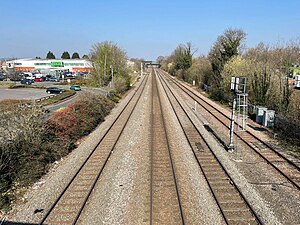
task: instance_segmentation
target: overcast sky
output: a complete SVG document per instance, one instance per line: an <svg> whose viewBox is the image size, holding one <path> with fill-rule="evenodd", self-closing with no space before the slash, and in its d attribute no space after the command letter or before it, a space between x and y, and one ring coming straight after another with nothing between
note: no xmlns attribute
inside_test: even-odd
<svg viewBox="0 0 300 225"><path fill-rule="evenodd" d="M0 58L7 57L34 57L38 56L44 58L50 49L59 59L63 51L67 51L71 54L75 51L81 55L89 53L91 46L95 43L105 41L113 41L126 51L129 57L138 57L154 61L160 55L169 55L181 43L191 42L198 50L197 54L207 54L210 48L217 38L228 28L242 28L247 34L246 47L255 47L260 41L269 44L275 44L279 42L287 42L300 37L299 23L300 19L300 0L239 0L195 0L173 1L155 0L150 1L124 0L16 0L12 1L1 1L0 24Z"/></svg>

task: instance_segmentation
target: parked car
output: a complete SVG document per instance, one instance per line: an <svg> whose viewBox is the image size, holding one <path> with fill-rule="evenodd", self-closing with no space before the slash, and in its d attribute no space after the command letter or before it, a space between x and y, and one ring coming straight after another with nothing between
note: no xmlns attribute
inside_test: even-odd
<svg viewBox="0 0 300 225"><path fill-rule="evenodd" d="M66 90L56 87L50 87L46 89L46 92L50 94L60 94L66 91Z"/></svg>
<svg viewBox="0 0 300 225"><path fill-rule="evenodd" d="M70 88L70 90L78 91L82 90L81 89L80 85L72 85Z"/></svg>
<svg viewBox="0 0 300 225"><path fill-rule="evenodd" d="M33 80L32 79L28 79L24 78L25 79L21 79L21 84L25 84L29 85L33 83Z"/></svg>
<svg viewBox="0 0 300 225"><path fill-rule="evenodd" d="M25 79L29 79L32 80L33 84L35 81L35 77L33 76L26 76Z"/></svg>
<svg viewBox="0 0 300 225"><path fill-rule="evenodd" d="M43 82L43 78L41 77L37 77L33 79L35 80L33 81L38 82Z"/></svg>
<svg viewBox="0 0 300 225"><path fill-rule="evenodd" d="M48 81L55 82L59 82L60 80L59 79L54 77L50 77L49 79L48 77Z"/></svg>
<svg viewBox="0 0 300 225"><path fill-rule="evenodd" d="M49 82L49 78L53 77L51 76L53 75L47 74L45 77L47 82L48 80Z"/></svg>

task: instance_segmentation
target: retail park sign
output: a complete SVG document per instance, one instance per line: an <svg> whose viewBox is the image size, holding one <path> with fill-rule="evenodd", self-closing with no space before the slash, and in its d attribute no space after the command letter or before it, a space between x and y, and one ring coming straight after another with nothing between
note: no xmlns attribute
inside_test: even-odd
<svg viewBox="0 0 300 225"><path fill-rule="evenodd" d="M63 62L58 61L54 62L56 61L52 62L51 61L51 66L54 67L63 67L64 66Z"/></svg>

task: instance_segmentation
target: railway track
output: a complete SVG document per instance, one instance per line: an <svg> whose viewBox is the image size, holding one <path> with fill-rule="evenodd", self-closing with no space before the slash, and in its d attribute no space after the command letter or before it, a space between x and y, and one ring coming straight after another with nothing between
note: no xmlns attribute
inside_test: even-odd
<svg viewBox="0 0 300 225"><path fill-rule="evenodd" d="M262 224L259 218L238 187L227 172L197 128L191 119L189 115L167 83L161 75L158 75L160 81L179 123L192 150L195 158L213 196L226 224Z"/></svg>
<svg viewBox="0 0 300 225"><path fill-rule="evenodd" d="M262 140L254 134L248 130L246 132L242 132L238 133L235 130L234 134L241 140L251 149L270 165L294 186L298 190L300 190L300 168L295 161L289 159L266 142ZM191 90L187 87L174 79L170 78L169 75L164 72L164 75L182 91L195 101L206 111L214 118L225 127L229 130L230 128L230 117L228 116L216 107L211 104L198 94Z"/></svg>
<svg viewBox="0 0 300 225"><path fill-rule="evenodd" d="M151 152L150 197L150 224L185 224L176 178L169 142L162 110L162 106L159 95L156 77L152 72L152 105L151 124L152 128L151 135Z"/></svg>
<svg viewBox="0 0 300 225"><path fill-rule="evenodd" d="M143 78L139 87L109 128L105 133L95 148L91 152L87 158L55 201L41 220L39 224L76 224L78 221L89 198L110 157L116 145L140 98L146 85L149 76Z"/></svg>

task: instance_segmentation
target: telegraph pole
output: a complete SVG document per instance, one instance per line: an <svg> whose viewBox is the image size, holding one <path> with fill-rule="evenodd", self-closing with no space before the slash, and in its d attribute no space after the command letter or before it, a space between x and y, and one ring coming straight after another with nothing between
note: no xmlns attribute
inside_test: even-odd
<svg viewBox="0 0 300 225"><path fill-rule="evenodd" d="M105 52L104 68L104 72L103 70L104 74L103 80L105 80L106 74L106 66L107 56Z"/></svg>
<svg viewBox="0 0 300 225"><path fill-rule="evenodd" d="M111 87L114 88L114 74L113 67L111 64L111 76L112 78L111 83Z"/></svg>

